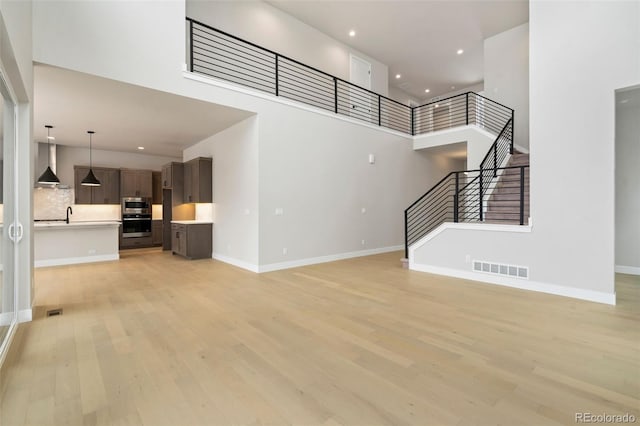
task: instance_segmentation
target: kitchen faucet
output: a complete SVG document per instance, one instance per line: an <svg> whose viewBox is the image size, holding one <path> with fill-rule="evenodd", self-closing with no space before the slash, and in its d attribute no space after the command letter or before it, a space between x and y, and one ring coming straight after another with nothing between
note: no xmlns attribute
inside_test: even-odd
<svg viewBox="0 0 640 426"><path fill-rule="evenodd" d="M69 214L73 214L72 207L70 206L67 207L66 216L66 223L69 224Z"/></svg>

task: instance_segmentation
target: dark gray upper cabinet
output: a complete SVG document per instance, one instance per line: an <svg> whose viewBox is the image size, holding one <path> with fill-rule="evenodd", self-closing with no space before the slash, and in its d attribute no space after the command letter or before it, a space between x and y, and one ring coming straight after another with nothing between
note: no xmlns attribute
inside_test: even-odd
<svg viewBox="0 0 640 426"><path fill-rule="evenodd" d="M152 174L152 204L162 204L162 172L153 171Z"/></svg>
<svg viewBox="0 0 640 426"><path fill-rule="evenodd" d="M146 197L151 198L153 195L153 184L152 171L148 170L120 169L120 197Z"/></svg>
<svg viewBox="0 0 640 426"><path fill-rule="evenodd" d="M182 175L182 170L183 164L176 162L172 162L167 164L162 167L162 189L173 189L177 183L181 184L183 179L177 179L175 178Z"/></svg>
<svg viewBox="0 0 640 426"><path fill-rule="evenodd" d="M184 185L183 202L188 203L212 203L212 158L199 157L184 163Z"/></svg>
<svg viewBox="0 0 640 426"><path fill-rule="evenodd" d="M97 187L85 186L81 185L81 181L85 178L89 170L89 166L74 166L75 204L120 204L120 170L111 168L97 167L92 168L95 176L100 181L101 185Z"/></svg>

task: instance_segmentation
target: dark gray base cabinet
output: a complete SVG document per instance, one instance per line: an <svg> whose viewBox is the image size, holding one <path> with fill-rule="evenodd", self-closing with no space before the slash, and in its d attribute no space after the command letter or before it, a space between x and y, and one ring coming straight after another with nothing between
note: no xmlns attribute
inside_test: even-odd
<svg viewBox="0 0 640 426"><path fill-rule="evenodd" d="M211 258L212 252L212 224L183 224L171 223L171 229L172 253L191 259L196 259Z"/></svg>
<svg viewBox="0 0 640 426"><path fill-rule="evenodd" d="M155 246L159 246L163 244L163 225L162 220L153 220L152 223L152 244Z"/></svg>
<svg viewBox="0 0 640 426"><path fill-rule="evenodd" d="M119 242L119 248L121 249L144 248L153 246L152 241L152 237L123 238L121 235Z"/></svg>

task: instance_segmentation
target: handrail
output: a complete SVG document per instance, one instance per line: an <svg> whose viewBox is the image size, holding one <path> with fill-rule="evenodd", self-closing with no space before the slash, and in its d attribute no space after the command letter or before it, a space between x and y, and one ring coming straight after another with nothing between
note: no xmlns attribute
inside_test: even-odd
<svg viewBox="0 0 640 426"><path fill-rule="evenodd" d="M463 170L450 172L404 211L405 227L405 257L408 257L409 246L443 223L448 222L474 222L481 223L487 221L487 214L492 213L496 216L495 212L485 212L489 202L499 206L511 203L518 203L513 208L517 211L500 211L501 215L507 217L491 217L491 221L524 225L526 208L525 203L526 171L529 165L499 167L495 169L506 175L517 176L516 187L512 181L507 193L498 193L500 186L500 179L493 175L485 180L483 174L488 169Z"/></svg>
<svg viewBox="0 0 640 426"><path fill-rule="evenodd" d="M192 18L186 17L189 34L188 62L190 71L221 79L309 105L376 125L412 135L416 135L456 126L474 124L496 133L509 116L513 117L513 110L499 103L471 91L418 106L412 107L314 67ZM455 102L457 97L461 102L452 110L448 110L446 116L441 115L444 110L432 111L433 104L449 101ZM478 104L480 99L488 100L489 104Z"/></svg>
<svg viewBox="0 0 640 426"><path fill-rule="evenodd" d="M491 153L495 151L496 148L498 143L501 139L501 138L504 134L510 123L512 123L512 122L511 118L505 125L500 132L498 136L493 143L487 152L485 156L481 162L481 165L485 163ZM511 154L513 153L513 149L511 147ZM513 142L513 138L511 138L511 142Z"/></svg>

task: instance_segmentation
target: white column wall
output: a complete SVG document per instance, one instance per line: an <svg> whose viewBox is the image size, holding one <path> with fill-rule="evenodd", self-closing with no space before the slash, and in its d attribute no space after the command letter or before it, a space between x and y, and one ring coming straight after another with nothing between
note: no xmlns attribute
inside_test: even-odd
<svg viewBox="0 0 640 426"><path fill-rule="evenodd" d="M638 45L640 38L640 4L636 2L530 2L530 74L531 212L533 227L531 232L516 235L508 232L483 231L468 232L461 241L458 230L448 230L416 252L416 263L445 268L452 274L471 271L471 264L465 262L467 253L470 258L530 267L530 283L534 288L595 300L612 302L614 293L614 106L616 89L640 83L640 61ZM490 281L486 275L476 274L475 279Z"/></svg>
<svg viewBox="0 0 640 426"><path fill-rule="evenodd" d="M259 263L258 226L259 217L258 190L258 153L259 141L257 116L253 116L185 150L183 160L187 161L200 156L213 158L213 166L212 181L214 209L213 244L213 257L257 272Z"/></svg>
<svg viewBox="0 0 640 426"><path fill-rule="evenodd" d="M528 22L484 40L484 96L514 109L514 143L521 149L528 150L529 146L529 24Z"/></svg>

